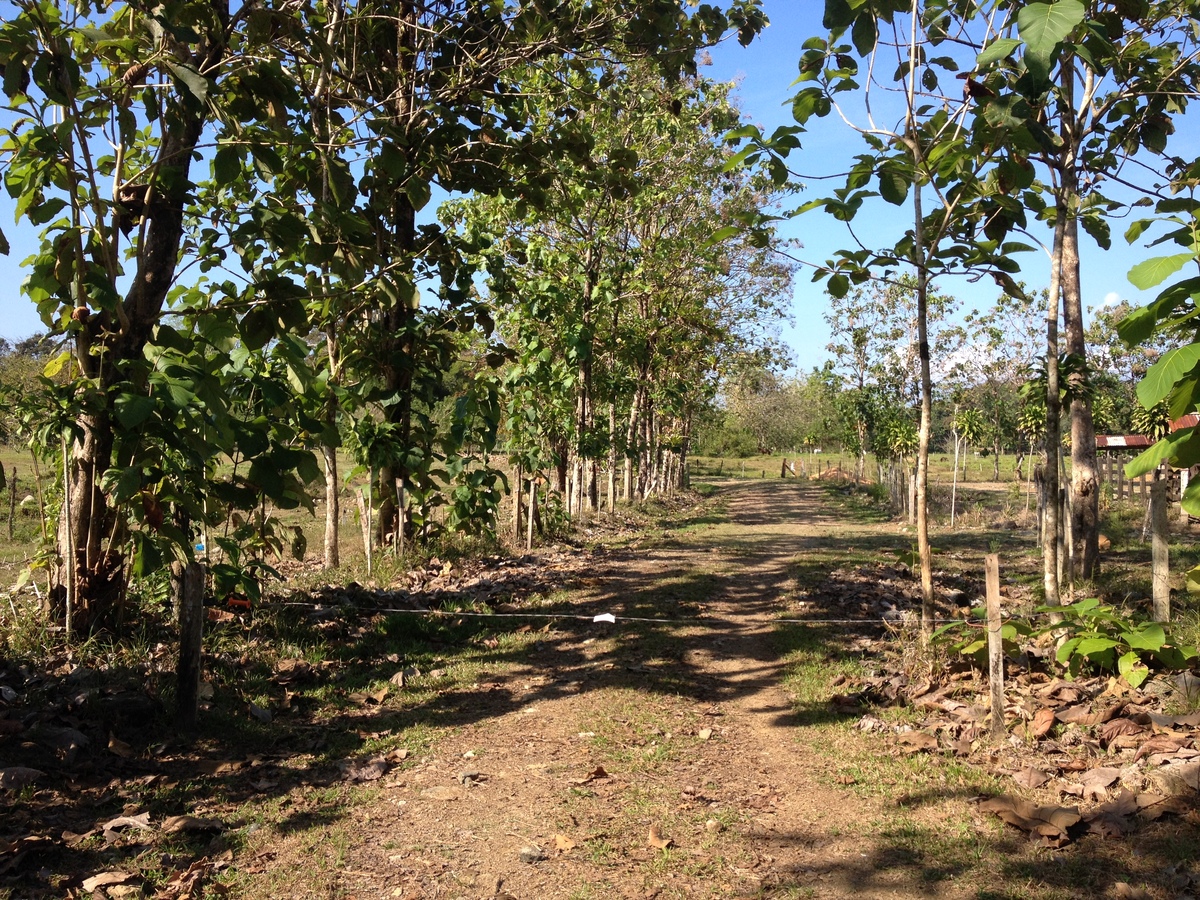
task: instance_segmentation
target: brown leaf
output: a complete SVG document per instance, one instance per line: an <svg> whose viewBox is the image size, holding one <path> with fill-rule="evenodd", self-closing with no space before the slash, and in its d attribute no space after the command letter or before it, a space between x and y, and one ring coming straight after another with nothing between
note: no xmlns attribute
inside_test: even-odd
<svg viewBox="0 0 1200 900"><path fill-rule="evenodd" d="M1038 788L1046 784L1050 779L1050 775L1034 766L1030 766L1013 776L1014 781L1021 786L1032 789Z"/></svg>
<svg viewBox="0 0 1200 900"><path fill-rule="evenodd" d="M575 848L576 844L572 839L562 834L556 834L554 839L556 850L561 853L567 852Z"/></svg>
<svg viewBox="0 0 1200 900"><path fill-rule="evenodd" d="M116 871L107 871L88 878L83 881L82 887L85 892L91 893L102 887L127 884L140 878L138 874Z"/></svg>
<svg viewBox="0 0 1200 900"><path fill-rule="evenodd" d="M41 778L45 777L45 773L36 769L19 766L0 768L0 790L20 790Z"/></svg>
<svg viewBox="0 0 1200 900"><path fill-rule="evenodd" d="M908 752L937 751L939 744L935 735L922 731L910 731L901 733L897 737L897 741L908 749Z"/></svg>
<svg viewBox="0 0 1200 900"><path fill-rule="evenodd" d="M102 825L103 831L115 831L124 828L131 827L143 830L152 830L149 820L150 816L149 812L145 812L132 816L119 816L110 820Z"/></svg>
<svg viewBox="0 0 1200 900"><path fill-rule="evenodd" d="M115 735L110 734L108 745L108 750L114 754L122 758L132 758L135 754L131 746L127 743L115 737Z"/></svg>
<svg viewBox="0 0 1200 900"><path fill-rule="evenodd" d="M1114 718L1099 728L1098 732L1102 745L1109 745L1122 736L1140 735L1146 733L1144 728L1128 718Z"/></svg>
<svg viewBox="0 0 1200 900"><path fill-rule="evenodd" d="M979 809L986 812L992 812L1008 824L1053 842L1064 842L1069 839L1068 830L1081 821L1081 817L1077 808L1056 806L1038 806L1018 798L1002 795L980 804Z"/></svg>
<svg viewBox="0 0 1200 900"><path fill-rule="evenodd" d="M649 828L648 842L650 846L656 849L665 850L673 845L672 839L663 836L658 825L653 823Z"/></svg>
<svg viewBox="0 0 1200 900"><path fill-rule="evenodd" d="M165 820L162 826L162 831L169 834L178 833L219 832L223 830L223 824L217 820L208 818L202 818L191 815L172 816Z"/></svg>
<svg viewBox="0 0 1200 900"><path fill-rule="evenodd" d="M571 779L569 783L580 785L589 783L596 780L606 779L611 777L602 766L598 766L582 778L575 779Z"/></svg>
<svg viewBox="0 0 1200 900"><path fill-rule="evenodd" d="M1104 800L1107 796L1107 788L1120 778L1120 770L1113 767L1098 767L1083 774L1080 778L1080 782L1084 788L1084 799L1091 799Z"/></svg>
<svg viewBox="0 0 1200 900"><path fill-rule="evenodd" d="M1105 723L1114 718L1123 704L1115 704L1100 710L1093 710L1090 704L1084 703L1057 711L1055 716L1058 720L1067 724L1076 724L1082 726L1091 726Z"/></svg>
<svg viewBox="0 0 1200 900"><path fill-rule="evenodd" d="M1042 708L1037 711L1027 727L1029 735L1034 739L1040 739L1049 734L1055 725L1057 718L1054 710L1049 708Z"/></svg>

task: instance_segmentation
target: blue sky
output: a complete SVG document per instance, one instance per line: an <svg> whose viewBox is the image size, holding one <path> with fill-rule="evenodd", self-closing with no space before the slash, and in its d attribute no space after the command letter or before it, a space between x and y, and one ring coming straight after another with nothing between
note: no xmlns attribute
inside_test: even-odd
<svg viewBox="0 0 1200 900"><path fill-rule="evenodd" d="M719 80L737 79L746 119L770 131L780 125L795 124L790 112L798 61L805 39L826 34L821 22L823 1L764 0L764 8L772 23L749 49L728 41L712 52L714 63L704 74ZM1084 305L1093 308L1125 298L1139 304L1153 297L1134 288L1125 277L1130 267L1148 256L1166 252L1127 246L1121 236L1125 226L1115 221L1112 250L1103 253L1087 235L1081 235L1081 271ZM800 135L802 150L793 153L788 162L793 171L812 176L828 175L843 171L848 160L865 149L860 137L833 115L810 121L807 133ZM794 323L783 328L784 336L795 352L797 368L807 370L827 359L828 329L822 317L827 304L821 285L811 283L811 268L798 273L794 296ZM805 244L798 256L820 264L849 240L844 225L816 210L783 225L782 233ZM868 210L864 209L855 225L861 238L870 246L891 246L910 224L911 206L896 207L879 200ZM967 309L988 307L999 293L990 277L973 285L961 279L947 279L936 286L941 292L958 297ZM1020 278L1034 289L1048 284L1049 259L1040 252L1026 254L1018 260L1024 268ZM823 195L839 182L813 181L800 197L800 201Z"/></svg>
<svg viewBox="0 0 1200 900"><path fill-rule="evenodd" d="M772 25L747 49L730 41L713 50L713 64L704 74L720 80L736 80L746 119L767 129L791 123L790 104L801 46L807 38L823 34L820 0L765 0L764 6ZM23 276L18 264L33 250L34 236L26 224L19 230L11 223L11 202L0 193L0 224L14 246L9 257L0 257L0 337L18 339L42 328L33 306L18 290ZM1137 302L1150 299L1127 283L1126 272L1149 252L1125 246L1118 234L1124 229L1118 222L1112 251L1103 254L1086 236L1082 237L1084 304L1094 307L1122 296ZM796 366L805 371L827 359L828 330L824 321L825 299L822 287L811 283L811 268L798 273L794 298L794 322L783 326L783 337L794 348ZM862 149L861 139L833 116L813 122L801 139L803 146L789 161L794 170L812 177L840 173L850 158ZM849 239L844 226L818 211L783 224L783 234L802 242L801 259L824 262ZM871 245L890 245L907 226L908 208L895 208L880 201L868 213L860 215L862 238ZM951 281L937 285L941 291L959 296L967 307L989 305L998 293L990 278L977 285ZM1027 254L1022 277L1032 288L1046 285L1049 265L1042 254ZM800 199L821 195L827 187L814 180Z"/></svg>

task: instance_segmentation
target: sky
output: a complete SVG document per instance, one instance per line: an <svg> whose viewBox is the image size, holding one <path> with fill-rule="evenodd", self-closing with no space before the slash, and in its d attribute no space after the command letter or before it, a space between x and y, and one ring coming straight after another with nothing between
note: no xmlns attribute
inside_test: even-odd
<svg viewBox="0 0 1200 900"><path fill-rule="evenodd" d="M802 44L808 37L825 35L821 22L823 4L817 0L764 0L764 8L772 23L747 49L730 40L711 51L713 64L702 71L709 77L723 81L735 80L746 120L769 132L779 125L791 125L790 103ZM32 252L37 237L29 225L13 226L10 200L0 192L0 226L13 244L11 254L0 259L0 337L17 340L43 328L33 305L19 291L23 275L19 263ZM1104 254L1085 236L1082 240L1084 304L1092 308L1124 298L1141 303L1152 298L1130 286L1125 275L1134 264L1152 253L1125 245L1119 234L1124 228L1116 226L1113 249ZM811 282L812 268L800 268L795 284L792 321L782 325L782 337L793 349L795 367L804 372L828 359L829 330L823 316L827 305L822 286ZM790 167L808 177L837 174L849 159L864 149L860 138L834 116L811 122L807 133L801 135L802 149L790 155ZM849 240L845 227L818 210L782 224L781 233L802 243L797 257L820 264ZM880 200L859 218L860 235L870 246L890 246L908 225L909 207L893 207ZM990 278L978 284L947 280L936 288L960 298L967 308L988 306L998 293ZM1044 287L1048 280L1048 259L1042 253L1025 255L1021 278L1032 288ZM837 183L812 180L796 202L820 195Z"/></svg>
<svg viewBox="0 0 1200 900"><path fill-rule="evenodd" d="M711 79L737 81L746 120L769 132L781 125L795 125L790 108L802 45L810 37L827 35L822 22L823 1L765 0L763 6L772 23L748 49L730 40L713 50L713 65L702 71ZM1125 226L1114 222L1112 249L1104 253L1085 234L1081 234L1081 275L1084 306L1093 309L1127 299L1139 305L1153 299L1154 292L1139 291L1128 282L1127 271L1144 258L1166 252L1127 246L1121 236ZM812 177L796 203L822 196L839 182L819 182L815 177L843 171L848 160L865 149L862 139L834 115L810 120L807 132L799 136L802 147L788 158L790 169ZM828 359L829 329L823 317L827 304L822 285L811 283L812 268L801 268L796 280L793 304L794 321L783 326L783 338L794 350L797 369L807 371ZM848 243L846 227L818 209L784 224L780 233L803 243L799 258L820 264ZM879 200L859 214L855 227L867 246L891 246L911 224L911 206L897 207ZM974 285L959 277L937 283L937 290L959 298L966 309L990 307L1000 291L989 277ZM1022 273L1017 277L1035 290L1049 285L1049 259L1041 252L1021 255Z"/></svg>

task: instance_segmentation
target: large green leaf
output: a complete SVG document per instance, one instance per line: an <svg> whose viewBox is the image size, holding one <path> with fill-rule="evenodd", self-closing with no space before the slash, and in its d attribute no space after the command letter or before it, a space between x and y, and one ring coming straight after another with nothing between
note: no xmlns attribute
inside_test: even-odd
<svg viewBox="0 0 1200 900"><path fill-rule="evenodd" d="M1142 381L1137 385L1137 397L1145 408L1149 409L1168 397L1178 382L1200 364L1200 343L1193 343L1166 352L1150 367Z"/></svg>
<svg viewBox="0 0 1200 900"><path fill-rule="evenodd" d="M123 392L117 396L114 402L114 409L116 417L122 428L129 430L135 428L145 422L155 410L155 402L148 396Z"/></svg>
<svg viewBox="0 0 1200 900"><path fill-rule="evenodd" d="M1128 478L1135 478L1154 470L1165 460L1169 460L1178 467L1188 466L1200 463L1200 434L1193 428L1186 428L1173 433L1153 445L1137 457L1126 464L1125 471ZM1200 488L1200 479L1189 483L1188 493L1192 491L1193 486ZM1188 497L1186 493L1182 505L1188 506ZM1195 497L1200 500L1200 493L1196 493Z"/></svg>
<svg viewBox="0 0 1200 900"><path fill-rule="evenodd" d="M206 100L209 85L208 79L192 67L182 64L167 62L165 64L177 81L185 87L188 92L194 96L196 100L202 103Z"/></svg>
<svg viewBox="0 0 1200 900"><path fill-rule="evenodd" d="M1162 648L1167 640L1163 626L1158 623L1150 623L1137 632L1130 633L1125 637L1130 649L1156 651Z"/></svg>
<svg viewBox="0 0 1200 900"><path fill-rule="evenodd" d="M1143 261L1132 268L1128 274L1128 280L1136 287L1144 290L1158 285L1171 275L1183 268L1186 264L1196 258L1194 254L1187 253L1158 257Z"/></svg>
<svg viewBox="0 0 1200 900"><path fill-rule="evenodd" d="M1085 5L1077 0L1060 0L1055 3L1034 3L1022 8L1018 14L1018 33L1027 46L1029 52L1043 58L1049 58L1057 44L1063 40L1084 20L1086 13Z"/></svg>
<svg viewBox="0 0 1200 900"><path fill-rule="evenodd" d="M1013 38L999 38L983 50L977 57L976 66L981 69L993 63L1010 55L1020 44L1020 40Z"/></svg>

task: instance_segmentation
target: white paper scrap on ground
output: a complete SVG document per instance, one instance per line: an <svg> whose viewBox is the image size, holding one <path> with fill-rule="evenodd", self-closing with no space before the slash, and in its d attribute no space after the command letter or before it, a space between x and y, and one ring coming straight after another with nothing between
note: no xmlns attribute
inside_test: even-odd
<svg viewBox="0 0 1200 900"><path fill-rule="evenodd" d="M616 620L614 615L610 613L605 613L594 616L593 623L606 622L615 624Z"/></svg>

